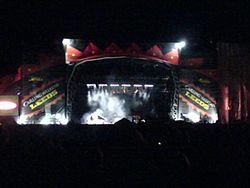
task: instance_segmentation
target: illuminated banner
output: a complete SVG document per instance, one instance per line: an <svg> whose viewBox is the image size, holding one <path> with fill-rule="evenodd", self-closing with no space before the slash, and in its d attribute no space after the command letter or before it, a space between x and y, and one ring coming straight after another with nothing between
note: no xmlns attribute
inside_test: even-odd
<svg viewBox="0 0 250 188"><path fill-rule="evenodd" d="M184 96L184 97L188 99L191 103L197 106L203 110L208 111L209 111L209 106L210 108L209 104L211 104L211 101L210 101L195 90L193 88L189 88L185 91Z"/></svg>
<svg viewBox="0 0 250 188"><path fill-rule="evenodd" d="M19 104L18 96L8 95L3 95L5 96L0 96L0 116L17 116L19 111L18 110L18 105L19 107L18 102Z"/></svg>
<svg viewBox="0 0 250 188"><path fill-rule="evenodd" d="M216 110L216 101L207 93L206 93L193 85L187 85L185 86L184 86L180 93L180 99L195 110L209 117L213 116L212 115Z"/></svg>
<svg viewBox="0 0 250 188"><path fill-rule="evenodd" d="M53 105L55 104L64 97L64 92L63 81L59 81L61 82L56 82L44 87L43 89L38 89L40 88L35 89L38 91L32 91L32 93L36 93L36 94L25 96L23 100L22 101L22 114L26 115L30 117L31 117L40 113L44 111L45 105Z"/></svg>
<svg viewBox="0 0 250 188"><path fill-rule="evenodd" d="M213 71L209 69L205 71L189 69L185 68L178 69L179 81L179 90L178 113L178 119L194 123L202 122L215 123L218 119L217 101L218 95L218 84L210 72Z"/></svg>

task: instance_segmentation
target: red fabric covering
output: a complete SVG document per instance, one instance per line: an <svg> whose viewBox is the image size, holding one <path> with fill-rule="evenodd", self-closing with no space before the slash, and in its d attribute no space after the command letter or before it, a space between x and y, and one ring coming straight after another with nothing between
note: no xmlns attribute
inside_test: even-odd
<svg viewBox="0 0 250 188"><path fill-rule="evenodd" d="M138 57L142 57L150 59L156 59L177 65L179 64L179 54L178 50L174 49L171 49L165 53L163 53L163 51L160 47L159 45L155 44L145 50L142 50L142 49L139 45L135 43L131 43L127 48L122 48L115 43L111 43L104 48L103 50L98 47L98 46L91 42L83 49L85 50L80 51L77 49L71 46L67 46L66 49L66 61L69 62L77 62L82 61L88 59L101 57L116 56L121 56Z"/></svg>

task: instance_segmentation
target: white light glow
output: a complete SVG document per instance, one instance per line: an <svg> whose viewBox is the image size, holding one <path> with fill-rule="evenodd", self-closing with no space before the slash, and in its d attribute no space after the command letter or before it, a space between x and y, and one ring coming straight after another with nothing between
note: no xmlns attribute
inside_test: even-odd
<svg viewBox="0 0 250 188"><path fill-rule="evenodd" d="M120 84L122 85L118 84L109 84L109 85L107 84L86 84L89 89L91 87L96 88L97 86L98 85L98 87L108 87L106 86L115 87L120 87L118 86L125 87L130 87L133 85L129 84ZM155 86L152 84L144 84L145 89L146 88L151 88ZM136 87L143 87L143 85L141 84L134 84L133 86Z"/></svg>
<svg viewBox="0 0 250 188"><path fill-rule="evenodd" d="M132 86L137 87L142 87L142 85L140 84L135 84Z"/></svg>
<svg viewBox="0 0 250 188"><path fill-rule="evenodd" d="M16 119L16 123L20 125L25 124L26 124L27 120L25 116L23 115L19 115L21 116Z"/></svg>
<svg viewBox="0 0 250 188"><path fill-rule="evenodd" d="M0 110L7 110L5 111L10 110L12 110L16 108L17 106L18 105L14 102L8 101L0 101Z"/></svg>
<svg viewBox="0 0 250 188"><path fill-rule="evenodd" d="M96 84L87 84L87 87L92 87L96 88Z"/></svg>
<svg viewBox="0 0 250 188"><path fill-rule="evenodd" d="M212 121L214 121L210 123L216 123L216 122L218 119L218 114L217 113L213 113L211 119L212 117Z"/></svg>
<svg viewBox="0 0 250 188"><path fill-rule="evenodd" d="M112 93L109 93L103 90L101 90L97 89L92 92L88 92L88 105L90 108L92 110L86 113L82 116L81 121L84 124L112 124L121 119L127 116L127 111L124 106L125 102L125 101L116 96L112 95Z"/></svg>
<svg viewBox="0 0 250 188"><path fill-rule="evenodd" d="M62 115L59 113L58 112L55 116L56 119L59 120L61 119Z"/></svg>
<svg viewBox="0 0 250 188"><path fill-rule="evenodd" d="M69 117L67 117L63 115L62 115L59 121L60 121L60 124L65 125L67 125L69 121L68 118Z"/></svg>
<svg viewBox="0 0 250 188"><path fill-rule="evenodd" d="M98 87L107 87L109 85L105 84L98 84Z"/></svg>
<svg viewBox="0 0 250 188"><path fill-rule="evenodd" d="M49 115L45 115L41 120L39 123L39 124L46 125L52 124L51 119L51 117Z"/></svg>
<svg viewBox="0 0 250 188"><path fill-rule="evenodd" d="M84 120L85 122L83 123L90 124L107 124L107 120L102 116L103 112L101 109L97 109L95 112L91 113L89 113L85 114L85 118Z"/></svg>
<svg viewBox="0 0 250 188"><path fill-rule="evenodd" d="M186 42L184 41L180 41L182 42L175 43L175 48L177 49L181 49L186 46Z"/></svg>
<svg viewBox="0 0 250 188"><path fill-rule="evenodd" d="M125 87L131 87L131 84L123 84L120 86Z"/></svg>
<svg viewBox="0 0 250 188"><path fill-rule="evenodd" d="M151 84L145 84L144 87L146 88L148 87L151 88L155 86Z"/></svg>
<svg viewBox="0 0 250 188"><path fill-rule="evenodd" d="M110 84L111 87L118 87L120 85L118 84Z"/></svg>
<svg viewBox="0 0 250 188"><path fill-rule="evenodd" d="M65 46L71 45L71 40L69 39L63 39L62 44Z"/></svg>
<svg viewBox="0 0 250 188"><path fill-rule="evenodd" d="M200 115L197 113L190 111L192 112L190 112L186 115L184 116L186 117L192 121L192 122L196 123L200 121Z"/></svg>
<svg viewBox="0 0 250 188"><path fill-rule="evenodd" d="M89 108L89 111L83 114L81 118L81 124L113 124L120 120L120 119L125 118L129 119L131 117L131 113L130 104L133 105L133 108L138 108L148 101L150 97L150 93L146 87L153 87L153 85L147 83L145 88L138 89L137 88L135 92L131 92L130 100L122 95L112 93L114 88L115 91L117 86L133 86L130 84L110 84L107 86L114 87L109 89L111 90L106 90L100 87L88 90L87 99L87 104ZM137 85L135 86L144 87L140 84Z"/></svg>

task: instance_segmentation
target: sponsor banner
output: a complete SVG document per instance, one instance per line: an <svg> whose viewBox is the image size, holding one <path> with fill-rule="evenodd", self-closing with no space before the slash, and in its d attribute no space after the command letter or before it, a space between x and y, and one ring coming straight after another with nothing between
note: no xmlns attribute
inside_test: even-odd
<svg viewBox="0 0 250 188"><path fill-rule="evenodd" d="M208 74L203 74L198 71L189 69L178 69L179 77L179 81L180 85L179 89L179 113L178 111L179 118L193 122L201 122L206 121L210 123L215 123L218 119L217 103L216 100L218 97L218 83Z"/></svg>
<svg viewBox="0 0 250 188"><path fill-rule="evenodd" d="M65 105L64 99L65 93L65 65L65 64L48 67L39 67L33 66L26 69L20 69L16 77L16 80L6 88L3 94L6 95L15 95L19 96L19 113L17 113L16 121L20 124L28 124L39 123L41 118L45 117L45 114L53 116L57 115L64 111Z"/></svg>
<svg viewBox="0 0 250 188"><path fill-rule="evenodd" d="M194 110L210 118L213 118L214 114L217 113L216 105L216 101L207 93L206 93L202 90L201 90L197 87L193 85L183 85L182 88L183 88L180 92L180 98L181 102L183 102Z"/></svg>
<svg viewBox="0 0 250 188"><path fill-rule="evenodd" d="M22 101L22 115L25 115L29 117L30 118L34 116L34 115L38 115L40 113L44 112L45 106L48 105L56 105L60 101L61 101L65 94L64 93L64 80L62 80L60 81L51 83L46 86L42 86L43 89L36 88L29 96L25 96L23 100Z"/></svg>
<svg viewBox="0 0 250 188"><path fill-rule="evenodd" d="M209 112L209 110L211 107L212 102L196 90L194 88L188 87L186 90L182 91L181 95L191 103L199 108L207 112Z"/></svg>

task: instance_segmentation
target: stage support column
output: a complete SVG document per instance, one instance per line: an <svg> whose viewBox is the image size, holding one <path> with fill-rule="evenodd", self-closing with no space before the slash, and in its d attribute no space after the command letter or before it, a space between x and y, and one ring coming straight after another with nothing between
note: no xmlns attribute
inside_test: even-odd
<svg viewBox="0 0 250 188"><path fill-rule="evenodd" d="M220 98L218 102L219 102L219 106L217 107L219 107L218 112L219 110L219 119L222 124L228 124L229 122L229 109L230 111L229 102L229 88L228 86L224 84L220 84L219 89L220 87Z"/></svg>
<svg viewBox="0 0 250 188"><path fill-rule="evenodd" d="M250 111L249 106L250 101L249 98L249 91L247 89L246 85L243 84L241 87L242 95L242 99L241 104L242 102L242 120L243 120L247 121L249 118L249 109Z"/></svg>

